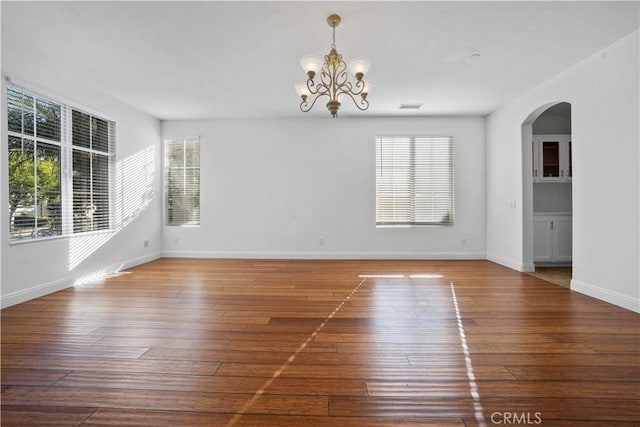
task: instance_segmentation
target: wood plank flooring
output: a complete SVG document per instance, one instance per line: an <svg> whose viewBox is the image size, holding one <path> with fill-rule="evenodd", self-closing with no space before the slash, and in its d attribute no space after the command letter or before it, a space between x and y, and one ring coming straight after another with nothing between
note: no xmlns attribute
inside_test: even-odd
<svg viewBox="0 0 640 427"><path fill-rule="evenodd" d="M570 284L572 277L572 267L565 267L567 266L559 267L542 267L537 266L534 273L527 273L541 279L570 289Z"/></svg>
<svg viewBox="0 0 640 427"><path fill-rule="evenodd" d="M96 282L72 288L2 310L2 389L1 426L321 426L370 427L393 426L473 426L514 425L631 427L640 425L640 315L485 261L325 261L161 259Z"/></svg>

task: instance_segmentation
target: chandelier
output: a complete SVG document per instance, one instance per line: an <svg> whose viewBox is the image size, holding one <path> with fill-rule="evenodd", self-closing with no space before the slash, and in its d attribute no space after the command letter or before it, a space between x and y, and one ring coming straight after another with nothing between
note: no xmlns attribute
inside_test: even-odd
<svg viewBox="0 0 640 427"><path fill-rule="evenodd" d="M326 105L331 114L335 118L341 105L340 100L343 96L348 96L359 110L367 110L369 106L367 96L373 86L368 82L363 81L363 77L370 67L370 61L363 57L358 57L351 60L348 66L343 60L342 55L338 53L335 43L335 29L341 22L341 16L334 14L327 17L327 23L333 30L333 41L329 54L324 56L324 60L314 55L307 55L301 58L300 62L308 78L306 83L296 83L295 88L302 100L300 108L303 113L311 110L318 99L325 96L329 99ZM355 83L350 82L347 70L356 78ZM319 81L313 80L319 72Z"/></svg>

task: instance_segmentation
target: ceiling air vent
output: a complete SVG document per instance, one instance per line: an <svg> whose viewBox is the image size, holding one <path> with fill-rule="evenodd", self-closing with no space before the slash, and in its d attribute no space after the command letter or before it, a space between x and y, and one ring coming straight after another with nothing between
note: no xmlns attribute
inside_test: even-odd
<svg viewBox="0 0 640 427"><path fill-rule="evenodd" d="M399 109L420 109L423 104L419 103L415 103L417 104L400 104Z"/></svg>

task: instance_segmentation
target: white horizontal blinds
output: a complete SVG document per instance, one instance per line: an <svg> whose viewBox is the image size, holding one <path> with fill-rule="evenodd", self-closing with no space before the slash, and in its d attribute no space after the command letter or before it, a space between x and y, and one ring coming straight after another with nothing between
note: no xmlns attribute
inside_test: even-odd
<svg viewBox="0 0 640 427"><path fill-rule="evenodd" d="M168 225L200 225L200 143L199 139L166 140L166 203L167 209L166 216Z"/></svg>
<svg viewBox="0 0 640 427"><path fill-rule="evenodd" d="M454 223L453 147L452 137L378 137L376 144L376 225L449 225Z"/></svg>
<svg viewBox="0 0 640 427"><path fill-rule="evenodd" d="M411 196L411 178L412 174L411 167L411 140L407 138L378 138L376 146L376 221L377 225L390 224L407 224L412 221Z"/></svg>
<svg viewBox="0 0 640 427"><path fill-rule="evenodd" d="M62 177L61 173L62 157L61 139L64 108L56 103L33 95L19 88L7 87L8 171L10 215L10 240L50 236L62 234Z"/></svg>
<svg viewBox="0 0 640 427"><path fill-rule="evenodd" d="M113 123L80 111L72 110L72 170L73 200L72 204L74 233L110 229L110 180L112 139L114 134Z"/></svg>
<svg viewBox="0 0 640 427"><path fill-rule="evenodd" d="M454 223L454 179L453 148L452 137L440 137L438 138L415 138L415 174L414 183L416 219L418 223L438 224L449 225Z"/></svg>

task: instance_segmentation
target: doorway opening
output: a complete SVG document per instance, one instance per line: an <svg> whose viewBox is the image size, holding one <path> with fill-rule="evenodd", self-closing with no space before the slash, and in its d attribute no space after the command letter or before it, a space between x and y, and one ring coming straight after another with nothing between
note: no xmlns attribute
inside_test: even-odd
<svg viewBox="0 0 640 427"><path fill-rule="evenodd" d="M571 105L566 102L554 102L540 107L532 113L522 125L523 163L523 240L524 270L545 280L568 287L572 276L572 267L573 213L572 192L573 170L571 115Z"/></svg>

